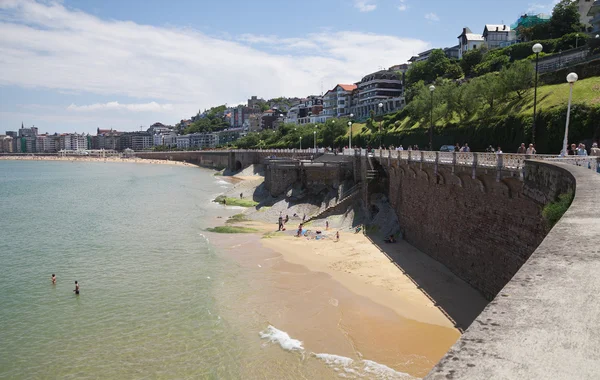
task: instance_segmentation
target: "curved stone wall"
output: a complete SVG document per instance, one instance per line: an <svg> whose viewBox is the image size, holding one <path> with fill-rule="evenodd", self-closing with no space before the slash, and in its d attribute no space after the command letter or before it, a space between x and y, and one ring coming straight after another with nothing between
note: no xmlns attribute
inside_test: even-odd
<svg viewBox="0 0 600 380"><path fill-rule="evenodd" d="M600 372L600 301L600 176L581 167L564 164L530 161L526 164L525 193L541 202L545 202L574 187L575 196L571 206L527 261L485 309L426 378L435 380L448 379L597 379Z"/></svg>

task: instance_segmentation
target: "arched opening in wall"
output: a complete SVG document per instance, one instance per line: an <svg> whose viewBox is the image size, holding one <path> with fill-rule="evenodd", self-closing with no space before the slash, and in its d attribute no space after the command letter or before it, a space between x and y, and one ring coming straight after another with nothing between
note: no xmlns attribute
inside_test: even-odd
<svg viewBox="0 0 600 380"><path fill-rule="evenodd" d="M235 166L235 171L241 171L242 169L242 163L240 161L236 161Z"/></svg>

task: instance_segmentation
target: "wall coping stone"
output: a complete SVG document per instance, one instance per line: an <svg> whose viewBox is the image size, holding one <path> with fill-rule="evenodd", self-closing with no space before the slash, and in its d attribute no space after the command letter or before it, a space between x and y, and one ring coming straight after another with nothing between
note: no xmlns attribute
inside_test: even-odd
<svg viewBox="0 0 600 380"><path fill-rule="evenodd" d="M552 168L572 176L575 181L575 196L570 207L532 255L511 280L484 310L425 379L435 380L462 379L597 379L600 373L600 237L600 175L590 175L590 171L584 168L567 164L529 161L528 164Z"/></svg>

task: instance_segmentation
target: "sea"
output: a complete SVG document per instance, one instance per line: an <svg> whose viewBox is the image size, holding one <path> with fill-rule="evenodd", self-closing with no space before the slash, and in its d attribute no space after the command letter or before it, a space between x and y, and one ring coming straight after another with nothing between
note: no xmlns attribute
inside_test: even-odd
<svg viewBox="0 0 600 380"><path fill-rule="evenodd" d="M214 197L233 186L210 170L193 167L123 163L44 161L0 161L0 379L324 379L333 378L413 379L409 374L368 357L341 355L337 352L313 352L302 340L273 322L286 306L256 298L257 293L286 291L285 285L266 274L260 264L245 265L235 257L245 257L243 245L232 255L213 243L219 236L206 232L207 228L240 211L211 202ZM317 316L307 324L316 336L326 336ZM74 294L75 280L80 284L80 295ZM56 285L51 282L52 273L57 277ZM295 272L287 268L287 279Z"/></svg>

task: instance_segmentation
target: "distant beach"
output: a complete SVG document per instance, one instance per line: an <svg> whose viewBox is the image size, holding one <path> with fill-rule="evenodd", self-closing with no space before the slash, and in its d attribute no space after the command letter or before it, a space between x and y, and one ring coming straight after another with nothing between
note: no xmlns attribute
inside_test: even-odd
<svg viewBox="0 0 600 380"><path fill-rule="evenodd" d="M131 158L109 157L104 158L102 157L78 156L73 155L67 156L29 156L25 155L19 156L12 156L7 155L3 156L0 156L0 160L17 160L40 161L60 161L83 162L111 162L130 163L153 164L188 166L198 167L196 165L179 161L162 160L144 159L132 157Z"/></svg>

